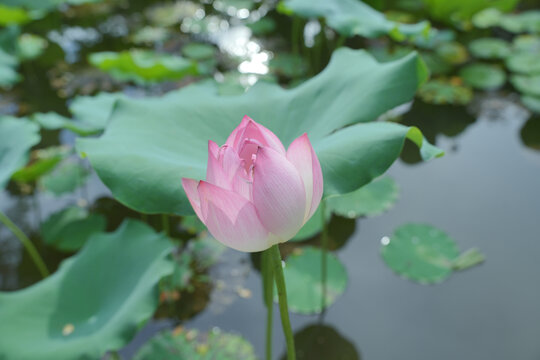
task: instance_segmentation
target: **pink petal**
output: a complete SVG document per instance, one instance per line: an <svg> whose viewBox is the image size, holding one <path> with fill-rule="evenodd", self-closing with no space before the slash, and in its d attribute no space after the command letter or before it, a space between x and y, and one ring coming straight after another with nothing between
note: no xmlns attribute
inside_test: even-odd
<svg viewBox="0 0 540 360"><path fill-rule="evenodd" d="M227 140L227 144L232 145L235 150L239 153L242 158L240 151L243 144L246 139L254 140L264 146L267 146L284 155L286 154L285 148L277 136L271 131L262 125L256 122L247 116L245 116L240 124L231 134Z"/></svg>
<svg viewBox="0 0 540 360"><path fill-rule="evenodd" d="M248 116L244 116L241 122L231 133L227 139L226 142L227 145L231 146L236 149L235 145L234 144L239 142L240 138L243 133L246 126L250 119Z"/></svg>
<svg viewBox="0 0 540 360"><path fill-rule="evenodd" d="M318 159L308 138L307 134L303 134L292 142L287 151L287 158L297 169L303 181L306 193L306 205L305 222L314 214L321 200L323 192L323 180L321 167Z"/></svg>
<svg viewBox="0 0 540 360"><path fill-rule="evenodd" d="M230 146L224 145L218 151L217 159L209 151L206 181L229 190L233 188L232 182L233 178L236 174L243 166L242 160L238 156L234 150Z"/></svg>
<svg viewBox="0 0 540 360"><path fill-rule="evenodd" d="M243 197L231 191L229 191L204 181L201 181L198 189L202 207L202 211L206 219L205 223L212 235L219 241L227 246L240 251L248 252L263 251L279 241L277 238L273 237L261 223L254 208L253 204Z"/></svg>
<svg viewBox="0 0 540 360"><path fill-rule="evenodd" d="M198 190L199 181L193 179L187 178L182 178L182 185L185 192L195 212L201 221L204 223L205 221L202 214L199 195Z"/></svg>
<svg viewBox="0 0 540 360"><path fill-rule="evenodd" d="M270 148L262 147L258 151L254 166L253 181L253 202L262 223L269 231L277 236L283 241L291 239L298 231L304 223L304 219L306 204L306 197L303 182L296 168L282 155Z"/></svg>
<svg viewBox="0 0 540 360"><path fill-rule="evenodd" d="M208 145L208 151L209 155L212 154L216 159L218 156L219 147L218 144L211 140L209 140Z"/></svg>

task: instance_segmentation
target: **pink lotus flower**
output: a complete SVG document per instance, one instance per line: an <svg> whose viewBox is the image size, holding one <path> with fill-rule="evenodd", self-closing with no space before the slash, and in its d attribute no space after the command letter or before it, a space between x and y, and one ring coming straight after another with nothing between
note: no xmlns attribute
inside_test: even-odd
<svg viewBox="0 0 540 360"><path fill-rule="evenodd" d="M278 137L268 129L245 116L240 124L229 136L225 145L219 147L214 141L209 141L206 181L183 178L182 184L186 194L199 219L205 224L212 235L225 245L240 251L253 252L266 250L273 245L291 239L315 212L321 200L323 189L323 180L320 164L306 134L299 137L292 142L287 152Z"/></svg>

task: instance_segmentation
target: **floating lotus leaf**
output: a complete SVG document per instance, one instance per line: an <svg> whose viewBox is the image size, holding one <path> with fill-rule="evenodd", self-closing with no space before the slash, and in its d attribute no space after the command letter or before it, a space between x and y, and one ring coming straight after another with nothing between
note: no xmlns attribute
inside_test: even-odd
<svg viewBox="0 0 540 360"><path fill-rule="evenodd" d="M45 243L50 246L62 251L73 252L79 250L87 241L90 237L97 233L101 233L105 230L106 220L102 215L96 214L91 214L85 209L76 206L66 208L53 214L45 221L41 224L41 234Z"/></svg>
<svg viewBox="0 0 540 360"><path fill-rule="evenodd" d="M115 233L93 235L78 254L63 262L55 274L28 288L10 293L0 293L0 317L6 326L0 327L0 358L7 359L71 360L82 359L99 359L108 351L119 349L129 342L142 324L152 316L158 304L157 286L160 279L174 270L167 256L173 248L165 235L155 233L149 226L129 219Z"/></svg>
<svg viewBox="0 0 540 360"><path fill-rule="evenodd" d="M290 311L302 314L313 314L322 312L322 297L323 293L322 272L321 268L322 264L322 250L312 247L303 247L298 249L285 260L284 274L287 291L288 302ZM348 279L345 267L333 253L327 252L326 294L325 308L332 305L345 290L348 282ZM275 291L274 302L278 300L277 295L277 291Z"/></svg>
<svg viewBox="0 0 540 360"><path fill-rule="evenodd" d="M469 45L469 49L472 55L478 58L485 59L501 59L505 58L511 54L511 49L509 43L501 39L495 38L480 38L472 41Z"/></svg>
<svg viewBox="0 0 540 360"><path fill-rule="evenodd" d="M327 360L331 359L342 360L360 360L360 356L353 343L335 330L335 329L327 325L316 324L310 325L300 330L294 334L294 338L296 353L296 359L301 360ZM286 353L280 358L283 360L287 359Z"/></svg>
<svg viewBox="0 0 540 360"><path fill-rule="evenodd" d="M461 64L467 61L469 56L466 48L461 44L457 42L446 42L448 43L443 43L434 50L438 57L448 64L457 65Z"/></svg>
<svg viewBox="0 0 540 360"><path fill-rule="evenodd" d="M483 256L474 248L460 255L457 245L454 240L440 230L430 225L414 224L406 224L397 228L391 238L385 237L381 240L382 245L381 254L384 261L394 272L410 280L425 284L430 284L442 282L455 270L461 270L476 265L484 260Z"/></svg>
<svg viewBox="0 0 540 360"><path fill-rule="evenodd" d="M57 165L61 161L69 154L70 151L68 147L59 146L57 147L51 147L43 149L39 149L32 152L30 158L29 163L24 167L15 172L12 176L12 180L21 183L29 183L35 181L42 176L53 170Z"/></svg>
<svg viewBox="0 0 540 360"><path fill-rule="evenodd" d="M536 117L531 117L525 124L522 128L520 132L521 138L524 145L530 148L535 150L540 151L540 118ZM540 99L534 98L538 103L540 105ZM540 107L539 107L537 112L540 113Z"/></svg>
<svg viewBox="0 0 540 360"><path fill-rule="evenodd" d="M429 70L431 75L444 75L449 73L453 71L453 66L444 61L436 54L428 52L421 53L422 58L425 62Z"/></svg>
<svg viewBox="0 0 540 360"><path fill-rule="evenodd" d="M540 37L531 35L521 35L517 36L513 39L512 46L514 51L518 53L528 52L540 54Z"/></svg>
<svg viewBox="0 0 540 360"><path fill-rule="evenodd" d="M284 0L281 8L284 12L291 13L306 18L325 18L327 24L332 28L342 35L350 37L358 35L370 38L377 37L383 35L391 35L401 40L405 35L410 36L424 34L429 30L429 22L424 22L413 24L403 24L388 20L383 14L377 11L361 1L353 0L327 1L329 0Z"/></svg>
<svg viewBox="0 0 540 360"><path fill-rule="evenodd" d="M487 8L477 13L472 17L472 21L475 26L483 29L495 26L499 24L503 14L501 11L495 8Z"/></svg>
<svg viewBox="0 0 540 360"><path fill-rule="evenodd" d="M3 189L12 175L14 173L28 162L30 148L40 142L39 127L26 119L9 117L0 117L0 189Z"/></svg>
<svg viewBox="0 0 540 360"><path fill-rule="evenodd" d="M41 187L57 196L72 192L85 183L90 172L80 164L76 162L67 161L63 163L52 172L44 176L40 180Z"/></svg>
<svg viewBox="0 0 540 360"><path fill-rule="evenodd" d="M104 128L104 124L100 126L96 124L86 123L87 122L74 121L56 113L51 112L47 113L36 113L29 117L43 128L50 130L66 129L71 131L81 136L85 136L97 133ZM101 108L101 109L98 108L94 111L102 111L105 109Z"/></svg>
<svg viewBox="0 0 540 360"><path fill-rule="evenodd" d="M433 49L442 44L454 41L456 36L455 32L453 30L445 29L441 30L435 29L431 29L427 35L423 34L415 37L411 40L417 47L425 49Z"/></svg>
<svg viewBox="0 0 540 360"><path fill-rule="evenodd" d="M121 93L109 93L103 92L93 96L77 96L69 106L70 111L78 122L79 126L94 131L94 132L103 130L109 120L116 102L121 99L126 99L129 97Z"/></svg>
<svg viewBox="0 0 540 360"><path fill-rule="evenodd" d="M239 335L223 332L219 329L215 328L208 333L201 333L196 330L186 330L180 327L172 331L164 331L155 336L137 352L133 360L153 360L157 359L162 360L257 360L253 346Z"/></svg>
<svg viewBox="0 0 540 360"><path fill-rule="evenodd" d="M120 81L133 81L140 84L152 83L169 80L178 80L187 75L196 75L198 70L195 62L173 55L156 53L148 50L137 50L118 52L104 52L94 53L89 56L89 60L91 64L107 72L114 78Z"/></svg>
<svg viewBox="0 0 540 360"><path fill-rule="evenodd" d="M522 96L521 99L522 103L530 110L536 113L540 113L540 97L528 96Z"/></svg>
<svg viewBox="0 0 540 360"><path fill-rule="evenodd" d="M77 149L89 158L93 167L118 200L136 210L148 213L161 213L192 214L192 209L183 192L179 180L183 177L204 179L207 160L207 143L210 138L221 145L244 115L248 114L277 134L286 146L302 133L307 132L322 164L326 194L348 193L357 189L383 173L399 155L405 139L410 139L420 147L424 160L443 155L441 151L423 140L420 130L391 123L356 124L374 120L384 112L411 99L417 87L425 78L425 70L415 53L395 62L380 65L367 53L343 48L336 51L327 69L315 77L292 89L284 89L275 84L258 83L245 94L236 96L219 96L214 81L200 82L168 94L161 98L118 101L106 131L100 139L78 139Z"/></svg>
<svg viewBox="0 0 540 360"><path fill-rule="evenodd" d="M351 193L328 198L328 209L333 212L341 216L349 218L356 218L362 216L371 216L380 214L389 209L395 204L399 194L399 190L397 185L393 179L389 177L374 180L370 183Z"/></svg>
<svg viewBox="0 0 540 360"><path fill-rule="evenodd" d="M512 84L516 89L525 94L533 96L540 97L540 72L539 75L515 75L511 76L510 80Z"/></svg>
<svg viewBox="0 0 540 360"><path fill-rule="evenodd" d="M498 24L496 24L500 26L509 32L518 33L528 32L529 33L540 33L540 10L533 10L531 11L526 11L519 14L506 14L502 16Z"/></svg>
<svg viewBox="0 0 540 360"><path fill-rule="evenodd" d="M496 66L492 65L478 63L474 63L466 66L460 70L459 74L461 78L463 78L465 84L481 90L491 90L500 88L506 83L506 74L503 70Z"/></svg>
<svg viewBox="0 0 540 360"><path fill-rule="evenodd" d="M445 104L464 105L468 103L472 100L473 94L472 90L468 87L461 85L459 81L446 80L442 79L434 79L436 80L431 80L426 83L419 89L418 95L424 102L435 104Z"/></svg>
<svg viewBox="0 0 540 360"><path fill-rule="evenodd" d="M540 74L540 61L538 61L540 53L517 53L509 56L506 60L506 65L511 71L520 73L531 74Z"/></svg>

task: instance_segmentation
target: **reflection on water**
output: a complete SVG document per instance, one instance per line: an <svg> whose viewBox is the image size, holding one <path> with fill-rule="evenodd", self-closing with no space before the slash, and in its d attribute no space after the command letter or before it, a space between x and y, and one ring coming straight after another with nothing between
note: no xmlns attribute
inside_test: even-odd
<svg viewBox="0 0 540 360"><path fill-rule="evenodd" d="M361 358L353 343L338 332L333 327L323 324L312 324L298 331L294 335L297 358L299 360L360 360ZM286 354L281 357L282 360L286 360Z"/></svg>

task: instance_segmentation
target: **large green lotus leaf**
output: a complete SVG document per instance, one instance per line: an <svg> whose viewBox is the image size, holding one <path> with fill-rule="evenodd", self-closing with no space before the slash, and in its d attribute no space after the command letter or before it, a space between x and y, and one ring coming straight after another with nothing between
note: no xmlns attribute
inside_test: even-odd
<svg viewBox="0 0 540 360"><path fill-rule="evenodd" d="M374 120L382 113L411 99L419 83L424 80L425 72L415 53L395 62L380 64L364 51L339 49L334 55L328 67L317 76L292 89L284 89L275 84L258 83L245 94L233 96L219 96L214 82L198 83L168 94L161 98L138 100L119 100L105 132L99 139L78 139L76 148L90 159L92 166L117 199L129 207L145 213L164 213L193 214L179 181L183 177L204 179L207 159L207 142L211 139L221 145L245 114L268 127L288 146L295 138L307 132L322 164L326 194L347 193L355 190L383 173L399 155L405 139L410 138L420 147L424 159L442 155L442 151L432 146L424 140L419 130L392 123L354 124Z"/></svg>
<svg viewBox="0 0 540 360"><path fill-rule="evenodd" d="M285 260L284 273L287 291L289 309L294 312L304 314L309 314L320 313L322 310L322 298L324 290L322 279L322 250L312 247L303 247L298 249ZM345 290L348 282L347 272L344 266L336 256L332 252L327 252L327 266L325 307L332 305ZM274 301L278 302L277 291L274 291Z"/></svg>
<svg viewBox="0 0 540 360"><path fill-rule="evenodd" d="M473 63L464 67L460 70L459 74L463 79L466 84L474 88L484 90L493 90L502 87L506 81L506 73L500 68L494 65L478 63Z"/></svg>
<svg viewBox="0 0 540 360"><path fill-rule="evenodd" d="M328 202L327 206L329 210L341 216L349 218L356 218L362 216L367 216L378 215L391 208L397 200L399 193L398 187L395 181L389 177L383 177L383 178L375 180L370 183L351 193L335 196L328 198Z"/></svg>
<svg viewBox="0 0 540 360"><path fill-rule="evenodd" d="M381 241L382 245L381 254L384 261L394 272L410 280L423 284L432 284L442 282L455 270L462 270L478 264L484 261L483 255L477 249L471 249L461 254L455 241L442 231L430 225L409 223L398 227L390 238L384 237Z"/></svg>
<svg viewBox="0 0 540 360"><path fill-rule="evenodd" d="M388 34L398 39L402 39L404 35L412 35L425 34L429 29L429 22L424 22L413 24L403 24L388 20L385 15L377 11L366 4L358 0L341 0L337 1L321 0L284 0L281 7L285 12L290 13L306 18L325 18L328 25L342 35L347 36L353 36L358 35L370 38Z"/></svg>
<svg viewBox="0 0 540 360"><path fill-rule="evenodd" d="M152 83L169 80L178 80L187 75L197 75L197 66L195 62L178 56L157 53L147 50L134 49L134 50L119 52L104 52L94 53L89 56L89 62L104 71L108 72L111 76L120 81L133 81L140 84Z"/></svg>
<svg viewBox="0 0 540 360"><path fill-rule="evenodd" d="M4 187L12 175L16 171L27 163L29 155L29 149L40 141L39 128L37 125L25 119L19 119L11 117L0 117L0 190Z"/></svg>
<svg viewBox="0 0 540 360"><path fill-rule="evenodd" d="M536 75L515 75L511 76L511 82L516 89L525 94L533 96L540 97L540 74Z"/></svg>
<svg viewBox="0 0 540 360"><path fill-rule="evenodd" d="M201 333L196 330L186 330L178 328L173 331L165 331L157 335L141 348L133 359L136 360L153 360L157 359L162 360L257 360L253 346L241 336L224 332L217 328L215 328L208 333Z"/></svg>
<svg viewBox="0 0 540 360"><path fill-rule="evenodd" d="M55 274L28 288L10 293L0 293L0 318L5 326L0 327L0 359L27 359L56 360L99 359L107 351L119 349L131 340L141 324L150 318L158 305L157 284L162 277L172 273L173 267L167 256L173 248L165 235L155 233L149 226L129 219L114 233L94 235L80 252L63 263Z"/></svg>
<svg viewBox="0 0 540 360"><path fill-rule="evenodd" d="M79 250L93 234L103 232L106 226L106 221L105 217L99 214L90 214L87 210L80 207L75 206L66 208L53 214L45 221L41 225L41 234L45 243L50 246L62 251L71 252Z"/></svg>

